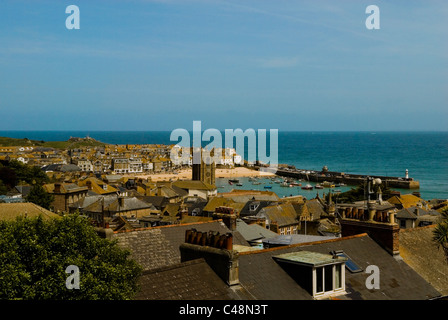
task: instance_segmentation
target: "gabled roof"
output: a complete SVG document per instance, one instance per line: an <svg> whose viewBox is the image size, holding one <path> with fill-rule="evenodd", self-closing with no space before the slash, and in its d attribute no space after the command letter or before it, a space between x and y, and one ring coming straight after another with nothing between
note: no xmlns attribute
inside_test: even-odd
<svg viewBox="0 0 448 320"><path fill-rule="evenodd" d="M45 219L59 218L60 216L33 203L27 203L0 203L0 220L7 221L11 221L16 219L16 217L27 217L31 218L41 216Z"/></svg>
<svg viewBox="0 0 448 320"><path fill-rule="evenodd" d="M253 199L246 202L240 212L240 216L248 216L257 215L259 211L261 211L264 207L268 206L273 203L273 201L267 200L255 200ZM254 207L255 205L255 210L250 210Z"/></svg>
<svg viewBox="0 0 448 320"><path fill-rule="evenodd" d="M282 203L284 204L271 205L263 208L257 215L257 217L267 217L270 221L270 223L276 222L279 227L284 226L295 224L299 222L297 213L292 204L290 203Z"/></svg>
<svg viewBox="0 0 448 320"><path fill-rule="evenodd" d="M407 219L416 220L417 218L416 214L410 210L406 208L403 208L397 212L395 217L399 219Z"/></svg>
<svg viewBox="0 0 448 320"><path fill-rule="evenodd" d="M245 204L238 203L229 198L225 198L218 195L210 198L204 208L203 211L208 212L215 212L216 208L221 207L230 207L236 209L239 213L244 205Z"/></svg>
<svg viewBox="0 0 448 320"><path fill-rule="evenodd" d="M161 209L166 206L169 202L167 198L163 196L141 196L143 197L139 197L139 199L145 202L149 203L153 205L158 209Z"/></svg>
<svg viewBox="0 0 448 320"><path fill-rule="evenodd" d="M400 205L404 208L408 208L416 205L419 203L423 203L426 201L414 195L410 194L405 194L407 195L395 196L390 197L392 198L387 199L387 203L388 202L395 205Z"/></svg>
<svg viewBox="0 0 448 320"><path fill-rule="evenodd" d="M236 221L236 230L249 242L267 238L271 238L276 236L278 235L274 232L269 230L257 224L248 224L243 221L244 220L238 219Z"/></svg>
<svg viewBox="0 0 448 320"><path fill-rule="evenodd" d="M118 192L118 190L105 182L101 180L94 177L89 177L79 182L79 186L87 186L90 184L93 191L99 194L110 194Z"/></svg>
<svg viewBox="0 0 448 320"><path fill-rule="evenodd" d="M61 193L73 193L86 191L89 189L86 187L76 185L78 184L73 183L61 183ZM54 192L55 188L55 184L46 184L42 187L44 188L46 192L51 193L56 193Z"/></svg>
<svg viewBox="0 0 448 320"><path fill-rule="evenodd" d="M22 194L23 197L26 197L29 193L31 191L32 187L28 185L18 185L14 187L16 188L15 189L21 194Z"/></svg>
<svg viewBox="0 0 448 320"><path fill-rule="evenodd" d="M79 209L84 212L92 212L101 213L105 211L114 212L123 212L137 210L147 209L156 210L156 208L151 204L138 199L134 197L123 197L121 205L120 203L119 196L113 194L111 195L97 195L87 196L82 198L78 201L69 206L75 209Z"/></svg>

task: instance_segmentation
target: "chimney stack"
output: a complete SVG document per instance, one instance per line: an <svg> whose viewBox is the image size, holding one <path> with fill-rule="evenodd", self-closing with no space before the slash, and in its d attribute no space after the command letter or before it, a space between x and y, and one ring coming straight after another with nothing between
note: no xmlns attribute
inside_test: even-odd
<svg viewBox="0 0 448 320"><path fill-rule="evenodd" d="M236 224L237 216L234 211L234 209L230 207L220 206L221 207L217 207L213 216L214 219L222 219L224 224L230 229L228 230L235 231L236 229Z"/></svg>
<svg viewBox="0 0 448 320"><path fill-rule="evenodd" d="M55 183L54 186L54 193L61 193L61 185L62 187L61 183Z"/></svg>
<svg viewBox="0 0 448 320"><path fill-rule="evenodd" d="M119 196L121 197L118 197L119 203L120 208L123 208L124 206L124 204L125 200L123 196Z"/></svg>
<svg viewBox="0 0 448 320"><path fill-rule="evenodd" d="M181 262L203 258L219 277L229 285L239 284L239 277L238 272L239 268L238 255L237 251L232 250L233 245L232 240L233 238L231 233L223 234L219 234L219 232L200 232L194 229L186 230L185 237L185 243L180 246L181 258Z"/></svg>

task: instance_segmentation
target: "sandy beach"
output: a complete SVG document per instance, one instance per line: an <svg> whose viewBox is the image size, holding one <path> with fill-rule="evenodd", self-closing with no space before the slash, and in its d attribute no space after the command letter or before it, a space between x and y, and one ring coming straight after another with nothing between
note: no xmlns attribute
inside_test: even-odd
<svg viewBox="0 0 448 320"><path fill-rule="evenodd" d="M262 172L244 167L236 167L234 168L216 169L215 174L215 178L251 177L272 176L275 174L268 172ZM132 176L138 178L146 179L150 178L154 182L160 181L179 180L186 180L192 178L192 169L184 169L177 172L177 174L171 173L147 174L137 174ZM129 174L125 176L130 176Z"/></svg>

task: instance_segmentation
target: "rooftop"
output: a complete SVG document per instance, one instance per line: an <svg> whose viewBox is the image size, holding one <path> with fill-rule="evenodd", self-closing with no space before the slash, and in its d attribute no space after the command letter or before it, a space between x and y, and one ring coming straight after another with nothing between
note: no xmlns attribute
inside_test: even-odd
<svg viewBox="0 0 448 320"><path fill-rule="evenodd" d="M42 216L44 219L57 218L60 216L56 214L37 205L33 203L0 203L0 220L7 221L15 220L18 216L26 217L30 217L28 218Z"/></svg>
<svg viewBox="0 0 448 320"><path fill-rule="evenodd" d="M293 252L281 254L273 257L275 259L280 261L289 262L297 264L313 266L313 267L331 264L343 262L347 261L348 259L343 257L335 256L329 254L325 254L316 252L306 251L300 251L296 252Z"/></svg>

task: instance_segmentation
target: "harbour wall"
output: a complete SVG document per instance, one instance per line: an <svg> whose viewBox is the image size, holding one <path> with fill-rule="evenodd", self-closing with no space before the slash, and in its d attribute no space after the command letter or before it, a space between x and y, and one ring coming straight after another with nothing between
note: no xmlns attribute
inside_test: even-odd
<svg viewBox="0 0 448 320"><path fill-rule="evenodd" d="M343 183L347 185L358 185L366 182L367 177L375 178L379 178L385 186L392 188L409 189L419 189L420 187L419 181L417 181L412 178L406 178L386 176L350 174L339 172L326 171L306 173L311 171L310 170L298 169L285 169L279 168L276 172L277 176L291 177L297 179L301 179L312 182L320 183L325 181L337 183Z"/></svg>

